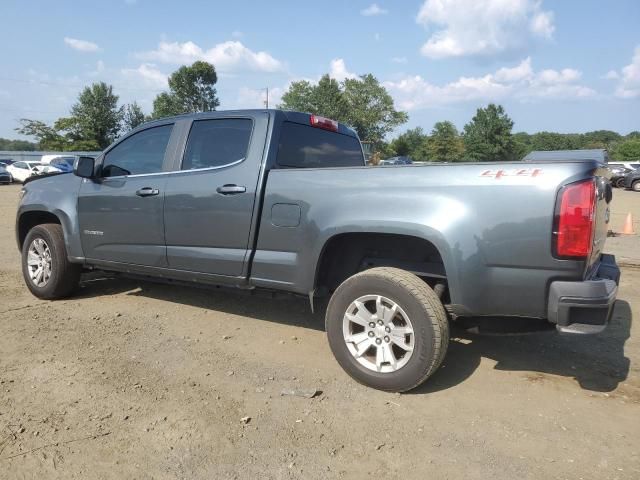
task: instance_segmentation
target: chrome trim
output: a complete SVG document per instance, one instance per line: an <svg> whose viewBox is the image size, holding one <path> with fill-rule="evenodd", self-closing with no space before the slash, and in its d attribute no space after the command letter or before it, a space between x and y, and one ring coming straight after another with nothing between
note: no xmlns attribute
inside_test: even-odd
<svg viewBox="0 0 640 480"><path fill-rule="evenodd" d="M100 180L104 181L112 179L135 178L140 177L144 177L158 175L165 175L181 173L195 172L199 172L211 170L217 170L229 167L234 166L246 160L246 157L245 157L238 160L228 164L222 166L199 168L200 169L181 170L177 170L165 172L159 172L143 174L123 175L119 176L99 177Z"/></svg>

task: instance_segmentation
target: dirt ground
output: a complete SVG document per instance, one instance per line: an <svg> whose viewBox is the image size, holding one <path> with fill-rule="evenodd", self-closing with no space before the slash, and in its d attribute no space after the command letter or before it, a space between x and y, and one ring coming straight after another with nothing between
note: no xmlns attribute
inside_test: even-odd
<svg viewBox="0 0 640 480"><path fill-rule="evenodd" d="M640 335L631 322L640 315L640 268L625 265L613 321L604 333L593 336L562 336L554 332L512 336L478 336L455 330L444 365L427 383L412 393L400 395L383 393L358 385L343 373L331 355L323 330L322 311L312 316L304 299L179 288L95 275L85 281L75 298L56 302L38 301L24 287L14 237L14 222L19 186L0 187L0 478L261 479L383 478L496 479L640 479ZM615 191L613 221L640 205L640 193ZM312 399L280 395L285 388L315 388L323 392ZM640 242L636 236L624 244L628 252L638 248Z"/></svg>

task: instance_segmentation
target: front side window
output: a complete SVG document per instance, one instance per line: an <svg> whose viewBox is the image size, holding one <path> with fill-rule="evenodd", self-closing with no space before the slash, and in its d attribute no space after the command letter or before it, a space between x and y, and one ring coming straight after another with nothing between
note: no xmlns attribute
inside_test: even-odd
<svg viewBox="0 0 640 480"><path fill-rule="evenodd" d="M253 124L251 119L228 118L224 119L198 120L193 122L189 135L186 150L182 164L182 170L189 170L207 168L221 167L241 161L246 157L251 135Z"/></svg>
<svg viewBox="0 0 640 480"><path fill-rule="evenodd" d="M146 129L127 138L117 145L106 154L102 168L102 176L107 177L156 173L162 171L165 153L170 137L173 125L171 124Z"/></svg>

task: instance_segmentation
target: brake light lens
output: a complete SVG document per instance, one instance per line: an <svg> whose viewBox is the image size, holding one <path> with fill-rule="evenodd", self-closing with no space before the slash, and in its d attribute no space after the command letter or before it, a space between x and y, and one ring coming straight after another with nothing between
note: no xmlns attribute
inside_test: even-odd
<svg viewBox="0 0 640 480"><path fill-rule="evenodd" d="M311 115L310 118L310 122L311 126L331 131L338 132L338 122L334 120L319 116Z"/></svg>
<svg viewBox="0 0 640 480"><path fill-rule="evenodd" d="M555 239L555 253L558 258L579 258L583 259L589 257L592 251L595 209L596 186L594 178L568 185L561 190L557 202L554 233Z"/></svg>

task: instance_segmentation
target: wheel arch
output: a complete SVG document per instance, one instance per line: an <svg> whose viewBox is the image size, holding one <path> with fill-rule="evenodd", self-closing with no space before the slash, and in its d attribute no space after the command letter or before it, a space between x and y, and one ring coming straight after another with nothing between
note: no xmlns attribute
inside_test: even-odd
<svg viewBox="0 0 640 480"><path fill-rule="evenodd" d="M400 268L416 274L432 284L443 282L448 285L449 295L455 298L457 283L448 247L443 240L433 236L416 235L411 233L395 233L388 231L371 230L369 231L343 231L328 237L323 243L316 260L314 282L314 290L320 292L324 290L331 291L344 280L354 274L370 268L386 266Z"/></svg>
<svg viewBox="0 0 640 480"><path fill-rule="evenodd" d="M27 209L22 209L18 214L16 222L16 240L18 248L22 250L24 242L30 230L39 225L50 223L61 225L63 232L65 245L70 262L82 257L82 251L78 256L79 240L77 233L77 228L75 228L70 218L62 210L53 210L43 206L34 206Z"/></svg>

